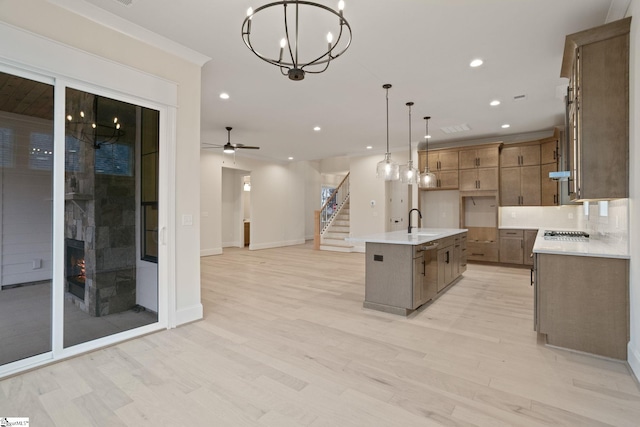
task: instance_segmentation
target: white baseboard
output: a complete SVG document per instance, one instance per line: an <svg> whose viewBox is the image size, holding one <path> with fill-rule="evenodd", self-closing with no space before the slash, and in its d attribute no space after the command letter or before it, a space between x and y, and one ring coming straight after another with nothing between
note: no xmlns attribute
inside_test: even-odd
<svg viewBox="0 0 640 427"><path fill-rule="evenodd" d="M222 246L223 248L228 247L242 247L245 245L242 245L240 241L232 241L230 242L222 242Z"/></svg>
<svg viewBox="0 0 640 427"><path fill-rule="evenodd" d="M202 304L198 304L182 309L177 310L175 314L176 326L202 319L203 317L203 308Z"/></svg>
<svg viewBox="0 0 640 427"><path fill-rule="evenodd" d="M305 239L295 239L297 240L283 241L279 242L275 242L256 244L251 243L249 247L250 250L256 250L274 248L288 246L298 245L305 244Z"/></svg>
<svg viewBox="0 0 640 427"><path fill-rule="evenodd" d="M628 363L636 378L636 380L640 380L640 349L634 348L630 341L628 344L628 357L627 355Z"/></svg>
<svg viewBox="0 0 640 427"><path fill-rule="evenodd" d="M201 257L217 255L220 255L224 252L223 251L221 247L219 248L205 249L201 249L200 254Z"/></svg>

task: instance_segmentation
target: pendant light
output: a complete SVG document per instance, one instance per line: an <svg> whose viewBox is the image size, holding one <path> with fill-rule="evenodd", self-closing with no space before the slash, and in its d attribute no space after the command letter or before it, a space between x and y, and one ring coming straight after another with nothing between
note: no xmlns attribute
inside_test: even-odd
<svg viewBox="0 0 640 427"><path fill-rule="evenodd" d="M410 185L414 185L417 181L418 175L418 171L413 166L412 156L411 139L411 107L415 104L412 102L407 102L406 104L409 109L409 159L407 164L399 167L400 182Z"/></svg>
<svg viewBox="0 0 640 427"><path fill-rule="evenodd" d="M384 179L386 181L395 181L399 179L399 165L392 161L389 149L389 113L388 90L393 86L390 84L384 84L383 87L386 91L386 149L385 158L377 164L376 173L378 178Z"/></svg>
<svg viewBox="0 0 640 427"><path fill-rule="evenodd" d="M418 185L420 189L435 188L437 183L435 174L434 174L429 171L428 160L429 149L428 144L430 136L429 133L429 127L428 125L430 117L424 117L426 124L426 131L425 135L426 145L426 152L425 165L424 172L420 173L418 180Z"/></svg>

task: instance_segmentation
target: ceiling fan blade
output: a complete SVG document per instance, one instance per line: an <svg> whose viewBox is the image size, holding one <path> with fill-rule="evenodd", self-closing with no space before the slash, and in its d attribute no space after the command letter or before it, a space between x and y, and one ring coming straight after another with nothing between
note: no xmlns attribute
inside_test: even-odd
<svg viewBox="0 0 640 427"><path fill-rule="evenodd" d="M244 146L239 146L236 148L243 149L260 149L260 147L256 146L250 146L242 145Z"/></svg>

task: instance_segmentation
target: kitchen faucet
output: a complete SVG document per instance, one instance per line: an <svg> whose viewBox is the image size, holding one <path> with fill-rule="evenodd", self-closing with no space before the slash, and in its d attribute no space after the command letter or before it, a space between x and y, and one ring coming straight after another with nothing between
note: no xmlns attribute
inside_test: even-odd
<svg viewBox="0 0 640 427"><path fill-rule="evenodd" d="M412 228L414 228L411 224L411 214L413 211L417 211L419 216L419 219L422 219L422 215L419 209L415 208L414 208L410 210L408 216L408 234L411 234Z"/></svg>

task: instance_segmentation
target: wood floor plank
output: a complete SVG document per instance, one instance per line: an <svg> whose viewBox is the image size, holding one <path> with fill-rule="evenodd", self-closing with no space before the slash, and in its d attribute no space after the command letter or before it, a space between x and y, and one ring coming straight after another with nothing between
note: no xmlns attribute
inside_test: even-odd
<svg viewBox="0 0 640 427"><path fill-rule="evenodd" d="M423 426L438 425L461 426L637 426L640 418L640 391L626 364L545 346L542 338L533 329L533 292L529 284L529 269L470 264L462 279L435 301L405 317L364 309L364 254L314 251L311 244L256 251L228 247L223 255L201 258L203 320L174 329L155 333L0 381L0 415L30 416L34 425L61 426L151 426L183 421L193 426Z"/></svg>

